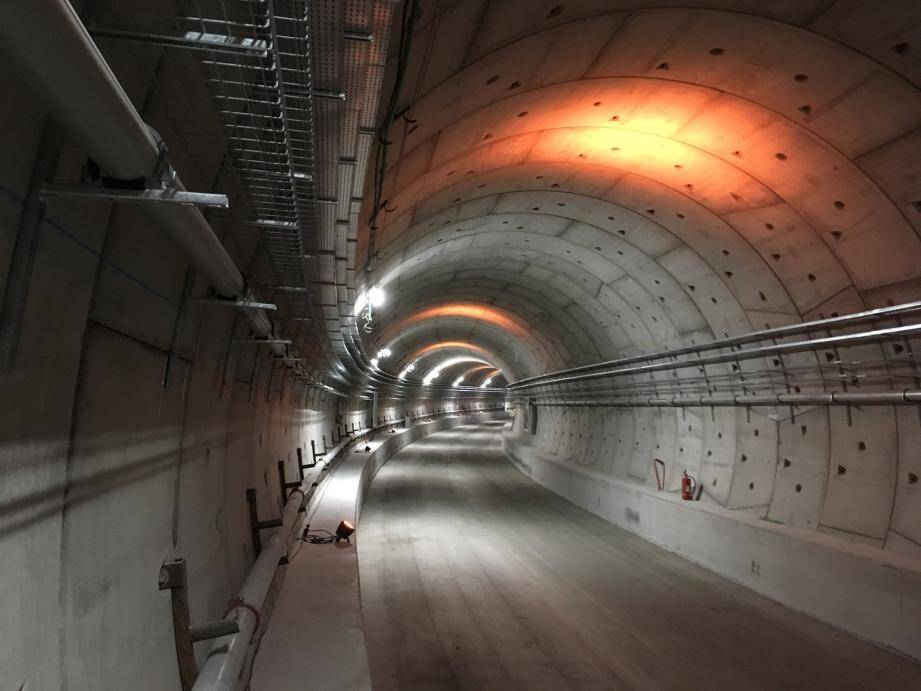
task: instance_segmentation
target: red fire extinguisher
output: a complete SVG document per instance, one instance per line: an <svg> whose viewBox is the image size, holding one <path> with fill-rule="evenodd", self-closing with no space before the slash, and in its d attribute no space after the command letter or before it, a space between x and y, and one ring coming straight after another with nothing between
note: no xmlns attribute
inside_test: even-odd
<svg viewBox="0 0 921 691"><path fill-rule="evenodd" d="M695 491L698 484L695 477L688 475L687 471L684 471L681 480L681 495L683 500L693 500L694 489Z"/></svg>

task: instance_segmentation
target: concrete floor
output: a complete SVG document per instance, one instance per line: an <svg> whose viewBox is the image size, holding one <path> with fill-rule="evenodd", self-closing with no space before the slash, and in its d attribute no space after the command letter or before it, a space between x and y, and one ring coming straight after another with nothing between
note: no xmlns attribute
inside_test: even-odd
<svg viewBox="0 0 921 691"><path fill-rule="evenodd" d="M358 546L364 627L374 689L549 689L698 688L738 689L921 688L921 664L870 645L757 595L611 525L547 491L521 475L503 456L497 424L482 424L436 434L401 451L379 473L366 500L359 528Z"/></svg>

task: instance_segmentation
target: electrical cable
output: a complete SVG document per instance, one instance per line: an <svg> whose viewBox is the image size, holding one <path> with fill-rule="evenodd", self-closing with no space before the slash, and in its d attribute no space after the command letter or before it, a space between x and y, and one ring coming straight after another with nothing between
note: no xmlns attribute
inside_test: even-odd
<svg viewBox="0 0 921 691"><path fill-rule="evenodd" d="M393 86L385 113L377 134L378 146L375 153L375 161L373 187L373 203L368 225L370 231L367 257L365 267L366 281L370 278L372 263L374 257L378 215L383 207L382 199L384 178L387 165L387 149L392 143L389 139L389 126L397 116L396 111L398 99L404 82L418 6L418 0L404 0L397 64ZM408 108L403 111L404 121Z"/></svg>

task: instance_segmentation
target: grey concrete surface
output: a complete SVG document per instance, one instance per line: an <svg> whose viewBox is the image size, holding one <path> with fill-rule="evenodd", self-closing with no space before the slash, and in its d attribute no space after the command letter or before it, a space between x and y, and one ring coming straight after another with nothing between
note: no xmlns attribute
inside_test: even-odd
<svg viewBox="0 0 921 691"><path fill-rule="evenodd" d="M921 665L787 609L607 523L531 482L511 465L501 450L498 424L485 424L435 434L399 452L379 473L367 497L360 527L359 561L366 644L374 689L568 689L687 688L736 689L921 688Z"/></svg>
<svg viewBox="0 0 921 691"><path fill-rule="evenodd" d="M368 661L363 637L358 565L356 547L359 536L357 532L350 541L331 545L303 544L293 550L269 624L254 662L250 689L254 691L288 691L319 688L325 691L361 691L371 687ZM331 476L321 487L318 499L308 509L307 522L312 532L319 535L334 533L341 520L348 520L359 527L364 496L380 467L402 448L432 433L505 415L498 412L459 416L449 415L418 422L391 432L378 432L371 440L363 439L344 451ZM368 453L362 452L365 446L371 447Z"/></svg>

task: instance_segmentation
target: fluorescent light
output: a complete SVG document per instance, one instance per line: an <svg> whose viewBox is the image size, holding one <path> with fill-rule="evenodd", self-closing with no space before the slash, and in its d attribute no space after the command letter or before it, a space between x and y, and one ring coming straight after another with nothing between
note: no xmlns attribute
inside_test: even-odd
<svg viewBox="0 0 921 691"><path fill-rule="evenodd" d="M463 375L459 377L453 382L452 386L455 387L459 386L463 381L464 380L464 376Z"/></svg>
<svg viewBox="0 0 921 691"><path fill-rule="evenodd" d="M385 347L379 351L377 357L380 359L384 359L391 356L392 352L390 348Z"/></svg>

